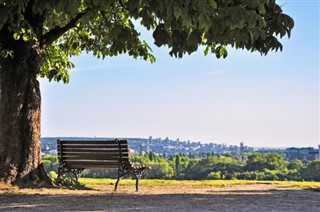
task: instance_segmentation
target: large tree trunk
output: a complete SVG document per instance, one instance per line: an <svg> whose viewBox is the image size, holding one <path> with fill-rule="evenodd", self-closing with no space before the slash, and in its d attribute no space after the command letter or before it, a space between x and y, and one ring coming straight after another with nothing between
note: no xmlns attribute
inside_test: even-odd
<svg viewBox="0 0 320 212"><path fill-rule="evenodd" d="M50 184L50 180L44 170L41 161L41 142L40 138L41 100L39 84L36 78L36 76L40 69L40 53L34 47L32 42L21 42L16 45L18 47L14 52L14 58L1 58L0 61L0 122L0 181L7 183L20 185L24 186Z"/></svg>

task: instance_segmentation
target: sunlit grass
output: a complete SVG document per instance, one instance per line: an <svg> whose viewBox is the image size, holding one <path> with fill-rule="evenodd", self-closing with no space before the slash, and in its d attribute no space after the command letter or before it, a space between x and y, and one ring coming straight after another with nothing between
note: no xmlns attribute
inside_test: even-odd
<svg viewBox="0 0 320 212"><path fill-rule="evenodd" d="M163 180L157 179L159 180L151 179L153 180L144 179L139 182L139 188L146 187L193 187L197 188L202 187L214 187L221 188L230 186L235 185L257 185L261 184L268 185L272 185L276 186L275 189L287 189L291 188L306 189L315 191L320 192L320 182L307 182L285 181L265 181L243 180ZM117 179L95 178L81 178L76 186L72 187L57 187L56 189L42 188L34 189L28 188L24 189L20 189L16 186L12 186L0 183L0 195L4 194L8 195L13 194L17 195L40 194L48 194L67 195L71 193L83 192L106 192L104 191L112 192ZM119 188L120 190L126 187L132 189L135 185L135 180L129 179L124 179L120 181Z"/></svg>
<svg viewBox="0 0 320 212"><path fill-rule="evenodd" d="M292 188L296 187L304 189L311 189L320 188L320 182L306 182L284 181L265 181L243 180L159 180L155 179L151 180L143 179L145 180L140 180L139 185L148 187L163 186L175 186L180 187L178 186L203 187L207 186L218 187L223 187L231 185L236 185L265 184L269 184L278 185L279 188ZM79 182L89 187L97 187L107 185L113 185L116 183L116 179L109 179L81 178ZM120 180L120 186L135 186L135 180L128 179Z"/></svg>

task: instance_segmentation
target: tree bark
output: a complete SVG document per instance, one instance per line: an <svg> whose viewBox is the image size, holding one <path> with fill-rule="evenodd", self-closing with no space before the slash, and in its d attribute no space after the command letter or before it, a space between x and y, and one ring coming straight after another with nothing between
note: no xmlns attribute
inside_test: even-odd
<svg viewBox="0 0 320 212"><path fill-rule="evenodd" d="M20 43L14 46L18 47L14 52L14 58L1 58L0 61L0 122L0 181L11 184L16 184L22 186L47 185L52 185L50 178L46 175L41 162L41 142L40 138L41 104L41 99L39 83L36 76L40 69L40 61L41 55L32 42L15 41Z"/></svg>

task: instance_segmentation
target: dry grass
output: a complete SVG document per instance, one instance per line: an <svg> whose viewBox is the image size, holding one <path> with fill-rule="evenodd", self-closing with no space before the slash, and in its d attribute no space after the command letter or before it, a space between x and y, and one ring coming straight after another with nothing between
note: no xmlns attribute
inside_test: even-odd
<svg viewBox="0 0 320 212"><path fill-rule="evenodd" d="M318 211L319 205L320 193L315 191L320 191L320 183L310 182L290 182L268 181L216 180L193 181L157 180L140 180L140 192L135 192L135 180L125 180L121 181L118 192L113 191L116 179L81 179L78 185L71 187L43 188L31 189L26 188L22 189L12 186L0 184L0 211L93 211L121 211L125 212L134 211L208 211L267 211Z"/></svg>
<svg viewBox="0 0 320 212"><path fill-rule="evenodd" d="M182 188L196 188L207 187L222 188L235 186L239 185L258 185L269 185L274 189L290 189L294 188L312 190L316 191L320 191L320 182L304 182L282 181L263 181L241 180L140 180L139 185L140 188L149 187L153 188L170 187L177 189ZM70 194L77 194L75 193L84 194L89 193L94 194L98 192L107 191L112 191L114 187L116 180L114 179L103 179L85 178L79 179L79 183L69 187L63 186L58 186L55 188L38 188L40 189L25 188L21 189L16 186L13 186L4 184L0 184L0 195L3 194L7 195L14 194L22 195L35 194L59 194L63 195ZM130 190L134 190L135 180L125 179L120 181L119 190L127 189Z"/></svg>

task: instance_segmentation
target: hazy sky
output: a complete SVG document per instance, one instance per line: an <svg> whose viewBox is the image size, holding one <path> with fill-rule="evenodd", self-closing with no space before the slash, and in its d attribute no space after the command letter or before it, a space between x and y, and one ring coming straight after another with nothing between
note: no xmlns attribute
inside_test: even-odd
<svg viewBox="0 0 320 212"><path fill-rule="evenodd" d="M125 55L101 60L85 54L72 59L76 66L70 73L70 83L66 85L59 83L51 83L41 78L42 100L42 136L134 137L155 137L206 142L225 143L231 145L238 145L242 142L249 146L279 147L300 146L317 146L319 142L319 5L319 1L278 1L285 12L295 19L295 26L290 40L286 39L282 40L284 47L283 52L272 52L265 56L255 53L230 49L228 59L217 59L212 55L206 56L200 51L190 56L186 56L182 59L170 58L168 49L152 47L157 60L155 64L139 60L135 60ZM151 32L142 36L152 44Z"/></svg>

